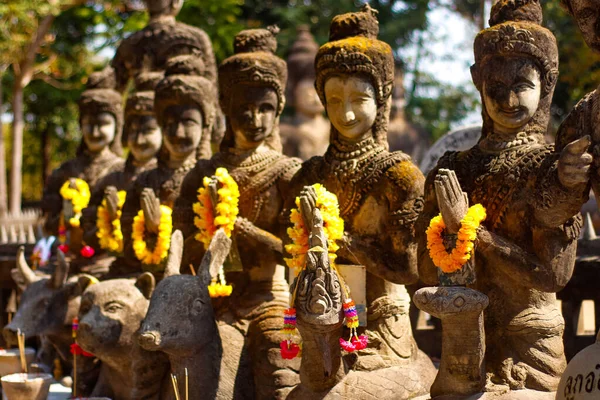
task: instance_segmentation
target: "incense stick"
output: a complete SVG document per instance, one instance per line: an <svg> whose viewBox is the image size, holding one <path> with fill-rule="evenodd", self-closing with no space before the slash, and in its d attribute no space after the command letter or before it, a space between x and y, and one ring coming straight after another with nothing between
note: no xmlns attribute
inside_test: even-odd
<svg viewBox="0 0 600 400"><path fill-rule="evenodd" d="M185 368L185 400L189 400L188 385L188 370L189 369Z"/></svg>
<svg viewBox="0 0 600 400"><path fill-rule="evenodd" d="M21 366L22 371L23 373L27 373L27 364L25 356L25 335L21 333L21 329L18 329L17 335L19 351Z"/></svg>
<svg viewBox="0 0 600 400"><path fill-rule="evenodd" d="M196 276L196 272L192 264L189 265L192 275L195 276Z"/></svg>
<svg viewBox="0 0 600 400"><path fill-rule="evenodd" d="M174 374L171 374L171 376L173 388L175 395L176 400L180 400L178 387L177 382L177 380Z"/></svg>

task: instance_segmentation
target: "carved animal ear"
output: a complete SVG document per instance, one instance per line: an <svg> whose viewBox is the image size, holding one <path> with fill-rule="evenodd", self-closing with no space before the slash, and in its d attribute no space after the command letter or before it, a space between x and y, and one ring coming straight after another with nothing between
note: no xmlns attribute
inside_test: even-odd
<svg viewBox="0 0 600 400"><path fill-rule="evenodd" d="M140 291L146 299L150 299L155 288L156 281L152 274L148 272L145 272L139 276L135 284L135 285Z"/></svg>
<svg viewBox="0 0 600 400"><path fill-rule="evenodd" d="M180 274L180 268L182 260L183 246L183 236L180 230L176 230L171 237L171 242L167 261L164 273L164 277L172 276Z"/></svg>
<svg viewBox="0 0 600 400"><path fill-rule="evenodd" d="M66 260L63 252L58 250L57 255L57 264L53 273L50 279L50 284L54 289L58 289L62 287L66 282L68 276L69 268L70 268L69 264Z"/></svg>
<svg viewBox="0 0 600 400"><path fill-rule="evenodd" d="M209 286L212 277L216 277L220 268L224 262L231 249L232 241L224 232L223 228L219 228L215 233L211 241L208 249L204 255L199 268L198 269L198 276L204 285Z"/></svg>
<svg viewBox="0 0 600 400"><path fill-rule="evenodd" d="M81 274L78 278L77 284L75 285L73 296L78 296L82 295L85 290L91 285L99 282L97 278L96 278L91 275L85 274Z"/></svg>
<svg viewBox="0 0 600 400"><path fill-rule="evenodd" d="M20 281L22 286L24 288L41 279L31 269L27 263L25 259L24 252L24 246L20 246L17 252L16 263L17 270L15 275L13 275L13 280L16 277L15 281L18 285Z"/></svg>

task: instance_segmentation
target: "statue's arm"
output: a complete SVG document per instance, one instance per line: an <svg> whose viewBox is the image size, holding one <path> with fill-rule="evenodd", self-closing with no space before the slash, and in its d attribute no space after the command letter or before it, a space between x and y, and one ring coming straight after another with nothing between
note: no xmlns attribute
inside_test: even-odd
<svg viewBox="0 0 600 400"><path fill-rule="evenodd" d="M436 285L439 281L437 268L430 257L427 245L427 240L426 231L429 226L431 219L438 215L440 212L437 202L434 186L434 182L438 168L436 168L428 174L425 184L423 203L423 209L415 224L415 235L417 239L417 248L418 270L420 280L429 285Z"/></svg>
<svg viewBox="0 0 600 400"><path fill-rule="evenodd" d="M197 170L199 168L194 168L187 175L182 183L179 197L175 201L173 212L173 230L179 230L183 233L184 240L192 236L194 236L197 230L194 223L194 219L196 216L193 210L193 204L198 201L197 198L197 192L202 181L203 176L199 176L203 173Z"/></svg>
<svg viewBox="0 0 600 400"><path fill-rule="evenodd" d="M416 166L409 161L404 161L391 168L386 173L386 179L389 183L386 194L390 207L390 213L386 220L384 228L387 238L381 237L361 237L354 235L349 235L347 245L341 246L339 255L348 260L356 259L360 264L365 266L369 272L381 278L397 284L412 284L418 280L417 261L417 244L415 238L415 223L423 205L422 199L424 180L423 176Z"/></svg>
<svg viewBox="0 0 600 400"><path fill-rule="evenodd" d="M131 233L132 235L132 226L134 217L136 216L140 208L140 192L143 188L143 183L145 180L141 175L132 186L127 191L126 199L122 209L121 222L121 228L123 235L123 250L125 258L129 261L133 261L135 264L138 261L133 251Z"/></svg>
<svg viewBox="0 0 600 400"><path fill-rule="evenodd" d="M545 292L556 292L562 289L568 282L571 277L575 263L577 239L581 226L581 216L579 215L560 228L541 227L534 225L532 229L532 251L528 251L514 242L491 231L482 226L478 231L477 246L476 245L477 255L485 259L486 265L504 274L512 280L519 280L523 285Z"/></svg>
<svg viewBox="0 0 600 400"><path fill-rule="evenodd" d="M582 206L588 199L590 188L590 184L581 184L571 188L567 188L560 183L558 172L558 160L559 154L553 154L548 157L544 161L538 171L537 177L531 181L531 202L535 221L541 226L551 228L556 228L563 225L579 212Z"/></svg>

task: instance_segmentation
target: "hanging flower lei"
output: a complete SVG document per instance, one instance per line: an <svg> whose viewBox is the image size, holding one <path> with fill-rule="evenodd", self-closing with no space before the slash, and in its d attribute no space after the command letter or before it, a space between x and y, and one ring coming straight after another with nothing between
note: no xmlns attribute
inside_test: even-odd
<svg viewBox="0 0 600 400"><path fill-rule="evenodd" d="M358 335L357 330L359 323L358 314L355 303L351 298L349 289L335 265L336 251L340 248L335 242L343 237L344 227L344 221L339 216L339 207L336 195L329 192L320 184L314 184L313 187L317 194L316 205L321 211L324 224L324 230L328 240L328 254L331 266L337 275L345 294L345 301L343 305L346 326L350 329L350 336L347 342L344 338L339 339L340 345L345 351L350 352L366 348L368 343L368 337L364 335ZM286 245L286 250L294 257L291 259L285 259L286 263L298 273L306 267L306 255L309 250L309 241L308 232L304 224L300 209L300 198L296 197L296 207L291 211L290 220L295 225L287 230L289 237L293 240L293 244ZM288 337L280 342L280 353L283 359L292 359L301 355L301 343L296 343L297 331L296 308L290 307L284 311L284 325L281 332ZM297 284L290 303L294 305L298 286Z"/></svg>
<svg viewBox="0 0 600 400"><path fill-rule="evenodd" d="M205 249L207 250L215 233L221 227L229 238L234 228L235 221L239 213L238 203L240 195L238 185L225 168L217 168L213 177L204 177L203 182L203 187L198 189L197 202L193 204L193 210L196 215L194 219L194 224L200 230L195 236L196 240L203 243ZM208 287L210 298L225 297L231 295L233 289L231 285L227 285L223 268L223 266L220 266L218 280L214 278ZM218 184L217 194L218 198L218 202L215 206L212 203L209 186L214 179Z"/></svg>
<svg viewBox="0 0 600 400"><path fill-rule="evenodd" d="M160 206L161 214L160 221L154 249L150 250L146 242L145 221L143 210L140 210L134 219L132 227L133 229L132 235L134 252L136 256L143 264L160 265L167 256L169 251L172 231L172 211L170 207L163 205Z"/></svg>
<svg viewBox="0 0 600 400"><path fill-rule="evenodd" d="M193 222L200 231L195 235L195 239L204 244L205 249L207 249L216 231L222 227L229 238L233 230L236 218L239 213L238 203L240 195L238 185L225 168L217 168L215 174L214 178L208 177L204 177L203 182L203 187L198 189L198 202L193 204L193 210L196 215ZM208 187L212 180L216 178L219 188L217 191L218 199L218 203L213 206ZM214 213L213 209L216 210L216 217Z"/></svg>
<svg viewBox="0 0 600 400"><path fill-rule="evenodd" d="M74 216L70 218L69 223L71 227L80 227L80 222L81 212L88 204L91 196L88 184L83 179L75 178L75 184L76 188L74 189L70 187L70 180L65 181L60 190L60 194L64 200L70 200L73 206Z"/></svg>
<svg viewBox="0 0 600 400"><path fill-rule="evenodd" d="M103 200L97 211L97 220L96 224L97 228L97 236L99 240L99 244L101 248L113 253L118 254L123 253L123 235L121 229L121 223L120 219L122 214L122 210L126 197L126 191L118 191L118 206L116 218L111 220L108 212L106 199Z"/></svg>
<svg viewBox="0 0 600 400"><path fill-rule="evenodd" d="M324 225L324 231L328 239L328 251L330 262L333 265L337 256L336 253L339 248L337 241L342 239L344 230L344 221L339 215L339 208L337 197L332 193L326 190L325 187L318 183L311 186L315 189L317 195L316 202L316 207L320 209L322 214ZM291 238L293 243L285 246L285 249L293 258L285 258L287 265L294 270L296 276L305 267L306 261L306 255L309 249L309 233L304 223L300 210L300 199L298 196L295 202L297 208L291 209L290 220L294 225L287 229L287 234Z"/></svg>
<svg viewBox="0 0 600 400"><path fill-rule="evenodd" d="M445 273L452 273L460 270L463 266L471 257L472 252L474 248L474 242L477 237L477 230L480 225L486 218L486 209L480 204L474 204L467 212L461 223L461 227L457 235L457 240L455 248L449 253L447 252L443 242L443 233L446 228L445 224L440 214L432 219L426 232L427 238L427 247L433 263Z"/></svg>

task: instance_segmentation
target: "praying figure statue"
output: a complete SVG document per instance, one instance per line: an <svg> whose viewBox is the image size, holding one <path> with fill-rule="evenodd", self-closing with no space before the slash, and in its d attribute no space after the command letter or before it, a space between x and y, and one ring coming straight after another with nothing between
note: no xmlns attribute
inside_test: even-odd
<svg viewBox="0 0 600 400"><path fill-rule="evenodd" d="M418 280L416 247L414 224L421 210L424 177L408 155L400 151L389 153L387 139L394 71L394 59L391 46L377 39L379 28L375 10L366 5L361 11L335 16L331 23L329 41L320 48L316 57L316 90L331 122L331 133L329 145L324 155L312 158L304 163L292 181L292 187L286 199L286 217L289 224L289 212L294 206L295 199L305 186L320 183L338 198L339 212L345 226L344 238L339 242L336 263L366 266L366 300L367 316L366 332L369 344L367 348L357 351L358 356L350 367L354 371L371 371L397 368L392 381L412 382L400 398L407 398L427 392L435 374L435 370L429 358L418 349L412 333L409 315L410 298L404 286ZM408 377L413 370L419 378Z"/></svg>
<svg viewBox="0 0 600 400"><path fill-rule="evenodd" d="M210 134L216 118L217 102L216 88L213 82L204 77L205 70L201 59L193 56L185 55L173 58L168 62L165 76L156 86L154 98L154 112L162 133L162 144L157 157L157 167L139 175L134 184L128 189L125 202L123 206L121 223L124 240L124 255L130 270L137 271L143 269L156 275L157 279L161 279L169 247L165 242L171 233L170 213L180 192L181 185L186 175L194 166L197 160L205 156L205 150L210 146ZM134 229L132 225L136 216L143 219L144 224ZM132 234L142 235L145 239L136 245Z"/></svg>
<svg viewBox="0 0 600 400"><path fill-rule="evenodd" d="M83 233L79 227L72 227L69 221L74 214L70 202L64 199L60 192L66 181L71 180L69 186L76 190L74 180L79 179L85 181L88 187L88 192L92 190L98 181L111 172L121 169L123 165L121 141L121 133L123 124L122 97L120 93L114 90L115 84L114 71L110 68L106 68L102 71L93 73L89 76L87 85L79 100L80 124L82 139L75 158L65 162L51 174L46 183L41 203L46 220L45 225L45 231L63 238L69 232L69 247L73 254L78 254L83 245L82 238ZM67 209L63 208L67 202Z"/></svg>
<svg viewBox="0 0 600 400"><path fill-rule="evenodd" d="M582 220L579 210L588 197L592 157L587 151L591 138L585 137L568 144L559 152L543 140L548 128L551 101L558 75L558 50L554 35L542 26L542 10L538 0L500 0L492 9L489 28L480 32L474 41L475 63L471 69L473 80L482 98L483 129L480 141L468 151L446 153L428 175L425 186L424 209L417 223L419 242L419 274L425 283L446 285L463 272L438 269L432 260L426 230L440 212L444 224L443 243L449 253L457 240L471 242L475 245L469 260L457 256L452 262L473 266L471 277L461 283L487 296L489 303L484 313L485 347L484 365L487 378L484 391L530 390L529 399L541 394L551 399L566 364L562 339L564 321L557 304L555 293L564 287L572 275ZM479 204L485 209L484 219L477 228L474 240L459 236L469 208ZM509 393L505 399L517 398Z"/></svg>
<svg viewBox="0 0 600 400"><path fill-rule="evenodd" d="M288 303L289 293L282 256L282 242L280 238L283 228L280 222L284 196L289 192L289 183L300 164L299 160L282 155L279 131L279 118L284 108L287 71L285 61L276 56L278 27L271 26L266 29L253 29L241 31L235 38L233 55L222 62L219 67L220 105L227 118L226 132L219 151L209 160L200 160L183 182L180 196L174 209L174 229L182 230L185 241L182 268L199 265L205 252L202 242L196 239L198 230L192 221L201 217L195 213L194 203L198 202L198 189L203 187L203 178L213 176L218 168L225 168L239 188L239 210L231 236L239 253L241 267L226 269L227 279L233 281L233 292L222 307L217 307L217 318L226 321L235 321L246 337L249 361L252 367L257 399L283 399L298 382L298 361L282 360L279 356L281 317Z"/></svg>

